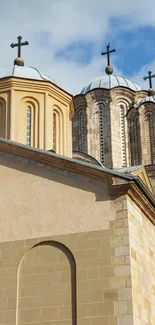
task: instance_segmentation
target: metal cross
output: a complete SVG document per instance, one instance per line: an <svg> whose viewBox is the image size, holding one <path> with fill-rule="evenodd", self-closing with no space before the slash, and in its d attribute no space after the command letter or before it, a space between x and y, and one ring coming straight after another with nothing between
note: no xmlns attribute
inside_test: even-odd
<svg viewBox="0 0 155 325"><path fill-rule="evenodd" d="M155 73L153 76L151 71L148 71L148 76L144 76L143 79L145 80L149 79L149 87L152 88L152 78L155 78Z"/></svg>
<svg viewBox="0 0 155 325"><path fill-rule="evenodd" d="M21 42L22 38L23 37L19 36L16 38L18 39L18 43L13 43L9 46L12 48L17 47L18 49L18 57L21 57L21 47L26 45L30 45L29 44L27 41L23 42Z"/></svg>
<svg viewBox="0 0 155 325"><path fill-rule="evenodd" d="M107 61L109 67L110 64L110 53L117 51L115 49L111 50L110 49L110 43L106 46L107 50L106 52L102 52L101 55L107 55Z"/></svg>

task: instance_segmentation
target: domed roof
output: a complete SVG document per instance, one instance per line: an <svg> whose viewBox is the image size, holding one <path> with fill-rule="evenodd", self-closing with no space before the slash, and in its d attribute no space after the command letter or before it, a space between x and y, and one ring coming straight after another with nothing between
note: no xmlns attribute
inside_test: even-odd
<svg viewBox="0 0 155 325"><path fill-rule="evenodd" d="M81 94L85 94L90 91L97 88L104 88L109 89L120 86L121 87L126 87L130 89L135 91L139 91L143 89L136 83L132 81L127 78L117 75L106 75L97 78L92 81L92 82L85 86L81 92Z"/></svg>
<svg viewBox="0 0 155 325"><path fill-rule="evenodd" d="M151 102L155 104L155 96L149 96L151 97L148 96L144 98L136 103L135 106L136 108L146 103Z"/></svg>
<svg viewBox="0 0 155 325"><path fill-rule="evenodd" d="M0 80L1 78L12 77L12 76L14 77L26 79L43 80L49 81L53 83L55 82L51 79L51 78L46 75L41 73L40 71L33 67L19 66L15 65L12 67L8 68L4 68L0 69Z"/></svg>

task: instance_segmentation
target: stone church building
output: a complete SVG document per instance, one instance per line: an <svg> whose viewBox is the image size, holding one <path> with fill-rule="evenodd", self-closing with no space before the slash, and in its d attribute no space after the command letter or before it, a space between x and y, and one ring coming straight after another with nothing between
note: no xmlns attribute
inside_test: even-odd
<svg viewBox="0 0 155 325"><path fill-rule="evenodd" d="M10 46L18 48L18 56L10 68L0 69L0 177L1 181L0 196L0 324L11 325L155 325L155 319L155 109L155 93L152 87L152 79L155 75L150 74L144 79L149 79L150 86L148 92L143 90L138 84L124 77L113 74L113 70L108 61L105 74L86 85L81 92L74 97L54 83L51 78L43 74L36 68L25 66L21 54L21 46L29 44L18 37L18 43ZM106 54L110 53L108 45Z"/></svg>

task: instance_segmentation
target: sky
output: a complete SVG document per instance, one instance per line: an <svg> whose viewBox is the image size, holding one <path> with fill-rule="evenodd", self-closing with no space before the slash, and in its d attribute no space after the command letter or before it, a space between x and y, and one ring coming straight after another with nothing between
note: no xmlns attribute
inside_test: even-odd
<svg viewBox="0 0 155 325"><path fill-rule="evenodd" d="M42 1L34 0L0 0L0 38L1 42L0 61L0 68L7 68L13 65L14 58L17 56L17 49L9 47L11 43L17 42L17 36L21 35L24 41L28 40L29 46L22 47L22 56L26 66L34 66L42 72L50 76L52 80L62 88L74 95L79 93L83 87L94 79L105 74L106 57L101 56L101 52L105 51L107 43L111 43L111 48L115 48L116 52L111 54L111 63L114 69L114 73L127 77L141 85L143 89L148 89L148 81L143 81L143 76L147 75L150 69L155 74L155 0L149 0L145 1L137 0L94 0L46 0ZM155 78L153 82L155 88Z"/></svg>

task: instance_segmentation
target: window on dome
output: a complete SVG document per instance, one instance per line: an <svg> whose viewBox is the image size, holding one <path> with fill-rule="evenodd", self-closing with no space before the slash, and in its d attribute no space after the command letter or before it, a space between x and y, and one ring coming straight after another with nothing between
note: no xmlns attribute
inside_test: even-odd
<svg viewBox="0 0 155 325"><path fill-rule="evenodd" d="M63 121L62 117L61 110L60 111L58 107L57 108L53 110L53 149L56 153L61 154L63 154L62 147L62 135Z"/></svg>
<svg viewBox="0 0 155 325"><path fill-rule="evenodd" d="M79 146L79 150L82 151L84 150L84 116L82 108L78 113L78 137Z"/></svg>
<svg viewBox="0 0 155 325"><path fill-rule="evenodd" d="M100 160L103 165L104 163L104 123L103 112L104 106L102 105L100 105L99 110L99 123L100 127L99 125L100 137Z"/></svg>
<svg viewBox="0 0 155 325"><path fill-rule="evenodd" d="M126 160L126 146L125 131L125 112L124 107L122 104L120 107L120 118L121 134L121 142L122 158L122 166L126 166L127 161Z"/></svg>
<svg viewBox="0 0 155 325"><path fill-rule="evenodd" d="M27 115L26 119L27 117L26 121L27 125L26 123L26 133L27 131L26 138L26 144L29 146L31 146L31 108L29 105L27 108Z"/></svg>
<svg viewBox="0 0 155 325"><path fill-rule="evenodd" d="M134 166L139 165L141 162L141 153L140 136L140 132L139 117L136 115L135 115L132 120L131 123L130 136L131 154L131 165Z"/></svg>
<svg viewBox="0 0 155 325"><path fill-rule="evenodd" d="M53 118L53 149L56 153L56 114L54 111Z"/></svg>
<svg viewBox="0 0 155 325"><path fill-rule="evenodd" d="M5 104L2 100L2 102L0 102L0 137L5 138L5 130L6 114Z"/></svg>
<svg viewBox="0 0 155 325"><path fill-rule="evenodd" d="M148 125L149 131L149 137L150 149L150 153L151 163L153 164L155 162L154 153L155 147L154 149L155 145L154 147L155 137L155 129L154 125L155 121L154 115L152 113L148 113L150 114L147 114Z"/></svg>

